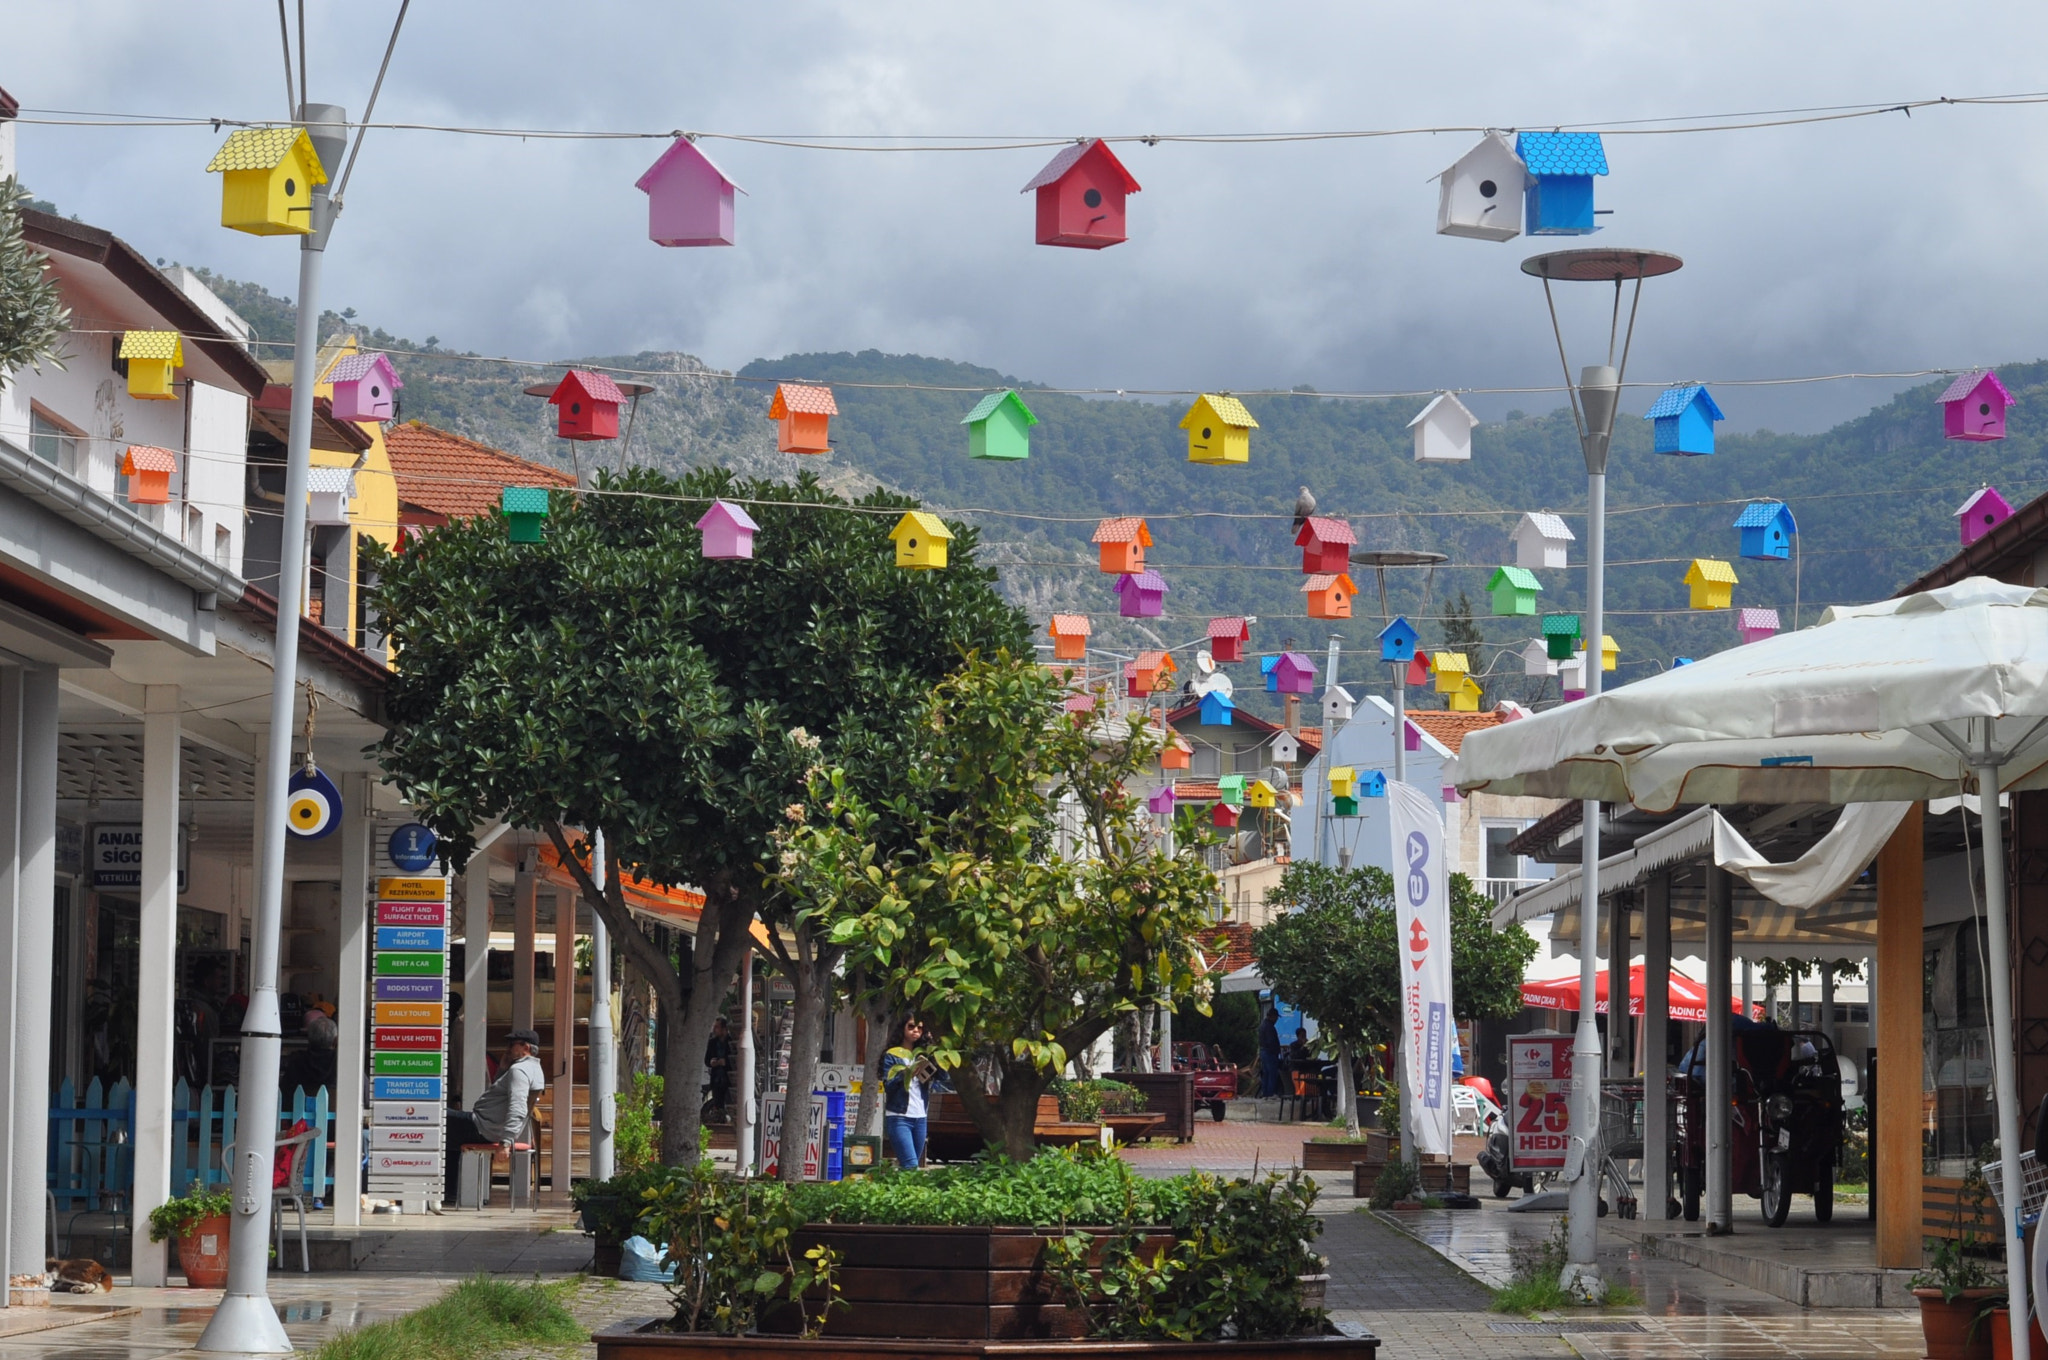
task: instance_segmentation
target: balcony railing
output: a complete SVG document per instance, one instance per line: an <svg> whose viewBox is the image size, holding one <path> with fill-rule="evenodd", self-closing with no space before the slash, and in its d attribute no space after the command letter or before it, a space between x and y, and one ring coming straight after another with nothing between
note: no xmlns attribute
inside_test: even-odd
<svg viewBox="0 0 2048 1360"><path fill-rule="evenodd" d="M1528 878L1487 878L1482 881L1487 898L1496 906L1503 904L1517 892L1548 880Z"/></svg>

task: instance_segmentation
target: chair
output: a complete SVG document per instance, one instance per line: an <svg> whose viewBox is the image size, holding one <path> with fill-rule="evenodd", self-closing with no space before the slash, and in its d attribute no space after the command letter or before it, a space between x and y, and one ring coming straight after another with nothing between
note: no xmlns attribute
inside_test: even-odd
<svg viewBox="0 0 2048 1360"><path fill-rule="evenodd" d="M273 1168L279 1155L289 1155L289 1170L283 1183L272 1188L272 1216L276 1238L274 1245L280 1265L284 1259L285 1231L280 1209L288 1205L296 1209L303 1273L310 1273L310 1250L307 1229L307 1211L302 1186L306 1160L318 1131L309 1128L277 1140L273 1154ZM221 1155L222 1166L232 1185L235 1142L231 1140L223 1143Z"/></svg>
<svg viewBox="0 0 2048 1360"><path fill-rule="evenodd" d="M509 1192L511 1208L524 1207L534 1211L538 1209L538 1176L539 1108L537 1102L529 1104L525 1125L509 1150Z"/></svg>

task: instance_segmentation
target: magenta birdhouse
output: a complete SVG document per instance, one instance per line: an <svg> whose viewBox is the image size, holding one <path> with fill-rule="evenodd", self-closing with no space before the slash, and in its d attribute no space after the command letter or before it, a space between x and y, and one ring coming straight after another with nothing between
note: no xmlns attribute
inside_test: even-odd
<svg viewBox="0 0 2048 1360"><path fill-rule="evenodd" d="M1287 651L1276 660L1271 671L1275 692L1286 694L1313 694L1316 666L1306 655Z"/></svg>
<svg viewBox="0 0 2048 1360"><path fill-rule="evenodd" d="M1174 787L1170 784L1165 784L1153 791L1146 800L1147 810L1154 814L1167 815L1174 811L1176 798Z"/></svg>
<svg viewBox="0 0 2048 1360"><path fill-rule="evenodd" d="M1169 587L1158 573L1149 569L1144 572L1120 575L1114 587L1120 599L1119 612L1122 617L1159 617L1163 611L1163 598Z"/></svg>
<svg viewBox="0 0 2048 1360"><path fill-rule="evenodd" d="M1963 374L1954 380L1938 399L1944 406L1945 436L1953 440L1982 441L2000 440L2005 437L2006 409L2015 402L1993 370L1981 370Z"/></svg>
<svg viewBox="0 0 2048 1360"><path fill-rule="evenodd" d="M334 419L356 422L387 422L396 416L396 391L403 386L388 358L384 353L368 352L344 356L331 367L327 376L332 385L331 412Z"/></svg>
<svg viewBox="0 0 2048 1360"><path fill-rule="evenodd" d="M669 247L734 245L735 193L745 193L691 139L679 136L635 184L649 196L649 237L657 244Z"/></svg>
<svg viewBox="0 0 2048 1360"><path fill-rule="evenodd" d="M1061 150L1021 191L1037 194L1037 244L1099 250L1126 240L1125 196L1142 188L1103 141L1091 138Z"/></svg>
<svg viewBox="0 0 2048 1360"><path fill-rule="evenodd" d="M1955 513L1959 524L1961 545L1969 546L2013 514L2012 507L1995 488L1985 486L1965 501Z"/></svg>
<svg viewBox="0 0 2048 1360"><path fill-rule="evenodd" d="M706 559L751 559L753 555L753 538L759 527L741 507L721 500L715 500L695 524L702 534L702 557Z"/></svg>
<svg viewBox="0 0 2048 1360"><path fill-rule="evenodd" d="M549 404L558 407L558 433L564 440L587 441L616 439L619 434L619 409L626 397L609 375L571 368L549 398Z"/></svg>
<svg viewBox="0 0 2048 1360"><path fill-rule="evenodd" d="M1740 608L1736 611L1738 632L1745 644L1758 642L1774 635L1780 630L1781 624L1778 612L1772 608Z"/></svg>

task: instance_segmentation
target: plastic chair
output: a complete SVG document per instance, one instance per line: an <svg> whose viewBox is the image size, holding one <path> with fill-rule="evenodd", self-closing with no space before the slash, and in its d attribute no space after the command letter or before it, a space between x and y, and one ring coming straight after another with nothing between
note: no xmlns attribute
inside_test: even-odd
<svg viewBox="0 0 2048 1360"><path fill-rule="evenodd" d="M296 1209L303 1273L310 1273L310 1251L307 1230L307 1208L301 1188L306 1161L318 1130L307 1129L277 1141L273 1154L273 1168L279 1155L289 1155L289 1169L284 1183L272 1188L272 1216L278 1261L282 1263L285 1243L284 1224L280 1211L286 1204ZM232 1185L235 1142L227 1141L222 1146L221 1161Z"/></svg>

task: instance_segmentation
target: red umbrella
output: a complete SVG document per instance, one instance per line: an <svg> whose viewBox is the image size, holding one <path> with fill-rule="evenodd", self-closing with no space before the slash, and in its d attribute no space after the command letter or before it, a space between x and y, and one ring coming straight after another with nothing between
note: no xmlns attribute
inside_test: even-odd
<svg viewBox="0 0 2048 1360"><path fill-rule="evenodd" d="M1577 974L1557 979L1525 981L1522 988L1523 1003L1528 1007L1577 1012L1580 1000L1580 981ZM1670 976L1670 1019L1703 1023L1706 1018L1707 996L1705 985L1674 971ZM1629 969L1629 1013L1633 1018L1643 1015L1646 986L1644 965L1636 964ZM1609 972L1603 969L1596 977L1596 1012L1603 1015L1608 1012ZM1731 1009L1740 1012L1740 1000L1731 996Z"/></svg>

